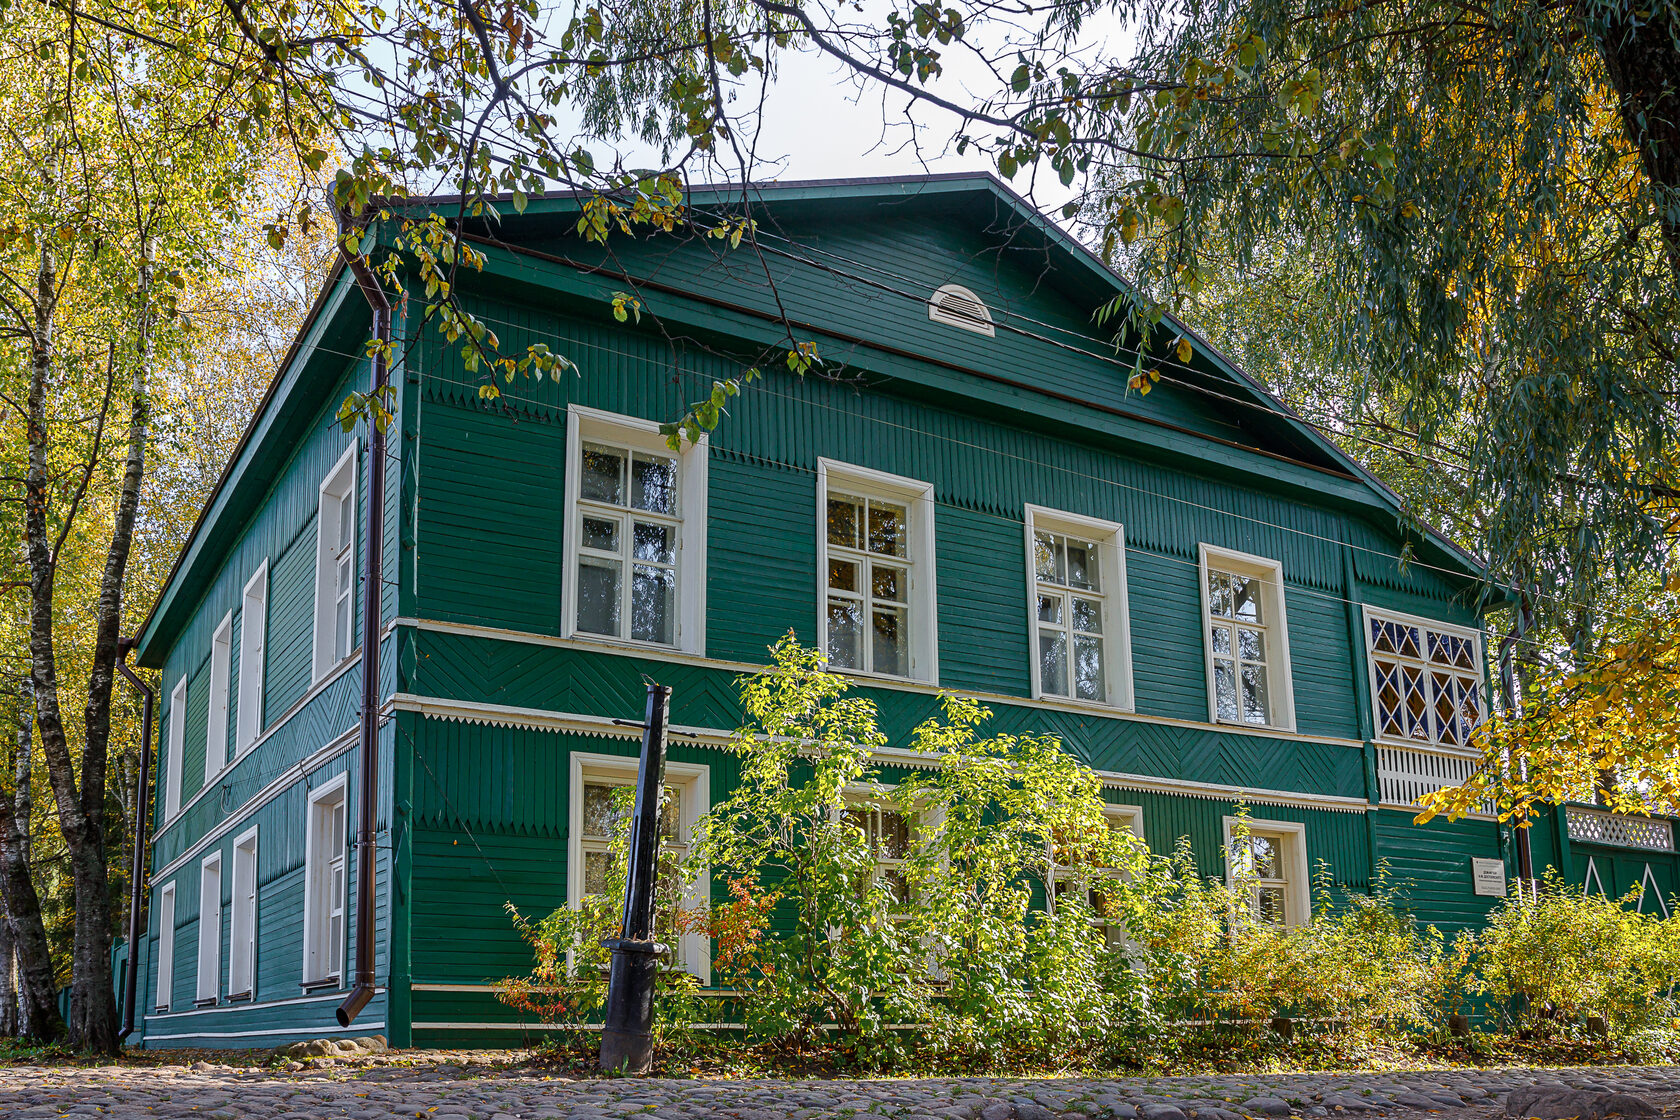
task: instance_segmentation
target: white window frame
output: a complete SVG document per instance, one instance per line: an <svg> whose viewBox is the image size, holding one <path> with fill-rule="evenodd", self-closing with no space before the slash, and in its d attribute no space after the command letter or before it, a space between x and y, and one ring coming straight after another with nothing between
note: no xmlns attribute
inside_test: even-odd
<svg viewBox="0 0 1680 1120"><path fill-rule="evenodd" d="M245 997L254 1000L257 956L258 829L254 826L235 839L232 846L233 860L231 883L228 997Z"/></svg>
<svg viewBox="0 0 1680 1120"><path fill-rule="evenodd" d="M241 612L241 634L239 652L239 676L234 753L235 760L253 746L263 731L262 703L265 674L266 629L268 596L268 562L265 558L243 589Z"/></svg>
<svg viewBox="0 0 1680 1120"><path fill-rule="evenodd" d="M906 675L879 673L870 668L832 668L847 675L888 680L912 680L938 684L937 582L935 536L935 497L932 483L819 457L817 471L816 534L817 549L816 596L817 648L827 654L828 640L829 556L827 506L831 492L905 505L910 538L904 565L909 569L907 604L910 630L909 650L910 672ZM866 664L871 663L868 610L866 604L862 650Z"/></svg>
<svg viewBox="0 0 1680 1120"><path fill-rule="evenodd" d="M1202 543L1199 547L1199 578L1202 622L1201 639L1204 649L1209 722L1214 724L1293 733L1296 729L1283 567L1280 561ZM1264 624L1269 648L1266 661L1269 710L1267 723L1260 724L1221 718L1218 712L1215 679L1215 659L1210 634L1213 623L1208 582L1209 570L1217 570L1260 579L1267 597L1263 605L1267 620Z"/></svg>
<svg viewBox="0 0 1680 1120"><path fill-rule="evenodd" d="M169 730L164 761L164 798L163 817L165 821L174 819L181 811L184 760L185 726L187 715L188 677L184 673L171 693L169 712Z"/></svg>
<svg viewBox="0 0 1680 1120"><path fill-rule="evenodd" d="M1056 885L1059 880L1093 874L1097 878L1119 877L1122 873L1111 868L1098 868L1076 867L1056 864L1053 846L1047 854L1048 863L1045 882L1046 913L1054 915L1057 902ZM1105 818L1139 840L1143 840L1143 807L1139 805L1114 803L1105 803L1102 808ZM1127 936L1121 924L1094 915L1091 921L1092 927L1102 932L1106 941L1112 944L1116 941L1126 942ZM1119 933L1118 940L1110 936L1111 929Z"/></svg>
<svg viewBox="0 0 1680 1120"><path fill-rule="evenodd" d="M637 757L573 751L569 765L569 802L567 904L572 909L580 908L584 894L583 794L585 782L634 787L640 762ZM664 785L677 787L681 795L678 822L680 835L690 844L695 826L710 807L710 769L708 765L666 761ZM710 938L700 933L681 934L674 946L677 964L707 985L711 982ZM709 870L702 870L685 885L682 902L689 909L702 909L710 906L712 885Z"/></svg>
<svg viewBox="0 0 1680 1120"><path fill-rule="evenodd" d="M1460 679L1474 679L1479 716L1477 726L1489 716L1483 655L1484 633L1473 628L1442 622L1421 616L1365 605L1362 611L1373 736L1376 741L1403 747L1422 747L1470 752L1467 744L1446 742L1439 735L1433 672L1448 672ZM1384 734L1376 662L1378 657L1423 669L1426 702L1425 720L1430 737L1421 739L1400 735ZM1420 657L1414 658L1396 653L1377 653L1371 625L1375 620L1416 627L1420 630ZM1427 630L1469 641L1472 650L1473 669L1435 665L1429 660Z"/></svg>
<svg viewBox="0 0 1680 1120"><path fill-rule="evenodd" d="M231 730L229 696L232 661L232 610L223 616L213 635L210 665L210 692L207 721L205 774L207 783L226 766L228 759L228 744Z"/></svg>
<svg viewBox="0 0 1680 1120"><path fill-rule="evenodd" d="M174 995L176 883L171 882L162 886L159 892L157 915L159 933L157 966L158 970L153 1002L156 1012L167 1012L171 1010Z"/></svg>
<svg viewBox="0 0 1680 1120"><path fill-rule="evenodd" d="M1028 504L1024 510L1030 677L1032 699L1133 711L1134 700L1124 529L1119 523ZM1093 597L1102 599L1102 639L1104 643L1105 700L1098 701L1043 693L1039 648L1038 581L1035 559L1035 535L1038 530L1081 539L1098 545L1099 590ZM1063 594L1071 593L1069 588L1053 585ZM1069 648L1070 694L1072 652Z"/></svg>
<svg viewBox="0 0 1680 1120"><path fill-rule="evenodd" d="M343 986L348 935L348 910L347 906L349 859L347 774L340 774L310 792L306 812L306 845L304 875L304 911L301 986L308 988ZM344 872L338 899L330 898L333 856L330 851L318 851L318 814L332 812L326 804L335 801L343 805L346 831L336 847ZM317 961L333 947L327 942L331 935L330 912L334 900L344 921L336 948L338 971L323 970ZM327 904L329 915L325 920L320 912L323 903Z"/></svg>
<svg viewBox="0 0 1680 1120"><path fill-rule="evenodd" d="M358 468L360 444L353 441L320 484L318 495L317 538L312 675L312 681L319 681L341 663L357 652L356 631L356 583L359 572L355 555L357 528L360 524ZM336 564L345 546L350 549L351 563L348 655L338 656L335 639L339 636L335 626L338 595L336 584ZM352 502L351 537L349 544L339 539L338 504L344 501Z"/></svg>
<svg viewBox="0 0 1680 1120"><path fill-rule="evenodd" d="M1280 862L1285 865L1286 909L1285 927L1294 927L1311 923L1311 887L1306 845L1306 827L1305 823L1248 817L1247 824L1249 834L1266 838L1280 844ZM1236 887L1238 880L1232 848L1236 826L1241 818L1227 814L1222 818L1227 885Z"/></svg>
<svg viewBox="0 0 1680 1120"><path fill-rule="evenodd" d="M674 650L698 656L705 654L709 437L705 436L673 452L654 421L573 405L568 409L565 478L565 566L562 590L563 632L568 638L630 648ZM577 628L577 584L582 515L580 492L582 445L588 441L677 459L676 572L674 642L669 644L583 632ZM623 572L622 594L628 595L630 572Z"/></svg>
<svg viewBox="0 0 1680 1120"><path fill-rule="evenodd" d="M843 791L843 805L838 808L834 819L838 820L847 812L860 810L872 813L891 813L903 819L906 827L906 857L882 857L878 849L872 848L874 863L873 879L877 880L885 873L900 869L909 862L910 854L918 846L918 833L938 827L941 822L904 804L897 794L898 787L881 783L862 783L847 786ZM913 904L913 900L907 898L904 902L906 910ZM896 913L891 916L898 920L908 915ZM875 839L866 833L866 843Z"/></svg>
<svg viewBox="0 0 1680 1120"><path fill-rule="evenodd" d="M196 1003L202 1007L219 1002L220 982L222 917L222 854L219 850L204 857L201 861L198 936Z"/></svg>

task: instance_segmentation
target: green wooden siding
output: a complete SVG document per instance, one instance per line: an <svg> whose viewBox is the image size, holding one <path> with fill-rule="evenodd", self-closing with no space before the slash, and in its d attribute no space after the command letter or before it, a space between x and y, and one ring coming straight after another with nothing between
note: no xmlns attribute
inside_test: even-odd
<svg viewBox="0 0 1680 1120"><path fill-rule="evenodd" d="M1372 810L1377 859L1387 866L1394 884L1402 889L1405 902L1424 920L1450 935L1458 929L1477 927L1500 900L1474 894L1471 858L1504 858L1497 825L1493 821L1469 819L1452 822L1438 818L1422 826L1414 824L1411 811Z"/></svg>

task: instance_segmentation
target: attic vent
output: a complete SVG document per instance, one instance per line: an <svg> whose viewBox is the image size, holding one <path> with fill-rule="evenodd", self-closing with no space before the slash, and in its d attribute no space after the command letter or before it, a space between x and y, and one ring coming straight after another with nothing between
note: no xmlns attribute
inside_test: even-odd
<svg viewBox="0 0 1680 1120"><path fill-rule="evenodd" d="M937 289L928 302L930 320L941 322L988 336L996 336L990 311L980 298L968 288L953 284L946 284Z"/></svg>

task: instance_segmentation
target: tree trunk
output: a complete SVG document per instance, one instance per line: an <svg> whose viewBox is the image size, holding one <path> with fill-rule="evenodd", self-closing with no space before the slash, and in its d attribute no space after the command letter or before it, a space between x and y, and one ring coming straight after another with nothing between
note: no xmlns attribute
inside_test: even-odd
<svg viewBox="0 0 1680 1120"><path fill-rule="evenodd" d="M1576 11L1595 40L1618 99L1623 127L1651 184L1672 273L1680 285L1680 54L1675 33L1680 32L1672 9L1662 4L1641 7L1625 0L1604 6L1577 2Z"/></svg>
<svg viewBox="0 0 1680 1120"><path fill-rule="evenodd" d="M85 708L86 734L79 777L62 721L53 636L57 546L49 525L45 401L53 365L52 332L57 273L50 249L43 248L37 279L36 321L27 402L28 463L25 490L25 537L30 579L29 641L39 737L68 854L76 909L69 1040L75 1048L113 1054L119 1049L118 1024L110 956L113 922L104 843L110 704L121 619L121 600L141 477L148 410L144 391L152 334L150 247L140 271L136 350L127 460L96 611L96 633Z"/></svg>
<svg viewBox="0 0 1680 1120"><path fill-rule="evenodd" d="M58 1039L66 1028L59 1013L49 947L40 912L39 900L30 872L29 836L31 795L33 699L28 679L24 679L14 762L15 787L11 797L0 796L0 898L4 899L12 958L16 971L16 989L13 1001L18 1021L18 1033L44 1041Z"/></svg>

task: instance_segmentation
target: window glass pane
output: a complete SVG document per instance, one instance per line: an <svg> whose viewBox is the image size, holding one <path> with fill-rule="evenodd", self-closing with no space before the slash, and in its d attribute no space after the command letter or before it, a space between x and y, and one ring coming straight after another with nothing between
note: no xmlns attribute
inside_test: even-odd
<svg viewBox="0 0 1680 1120"><path fill-rule="evenodd" d="M676 460L669 458L638 453L634 456L631 475L631 506L636 509L673 516L676 514Z"/></svg>
<svg viewBox="0 0 1680 1120"><path fill-rule="evenodd" d="M335 630L334 655L339 661L349 656L352 643L352 621L351 617L353 606L351 596L345 595L338 599L335 606L334 622Z"/></svg>
<svg viewBox="0 0 1680 1120"><path fill-rule="evenodd" d="M613 794L616 787L598 783L587 783L584 787L582 811L582 828L584 836L602 839L610 838L615 815Z"/></svg>
<svg viewBox="0 0 1680 1120"><path fill-rule="evenodd" d="M841 497L829 497L828 502L828 543L850 548L859 547L858 533L859 519L858 504L852 499Z"/></svg>
<svg viewBox="0 0 1680 1120"><path fill-rule="evenodd" d="M1277 845L1272 839L1262 836L1250 836L1249 843L1251 862L1249 873L1260 879L1278 879L1282 877L1279 865L1279 855Z"/></svg>
<svg viewBox="0 0 1680 1120"><path fill-rule="evenodd" d="M904 569L882 564L873 564L871 571L871 590L874 597L897 602L907 602L907 573Z"/></svg>
<svg viewBox="0 0 1680 1120"><path fill-rule="evenodd" d="M880 810L878 814L879 828L879 838L877 854L879 858L898 860L908 857L910 831L908 823L904 815L896 811Z"/></svg>
<svg viewBox="0 0 1680 1120"><path fill-rule="evenodd" d="M1068 695L1066 635L1061 631L1041 630L1039 638L1040 688L1043 693L1064 696Z"/></svg>
<svg viewBox="0 0 1680 1120"><path fill-rule="evenodd" d="M1102 632L1101 607L1100 601L1075 597L1072 601L1072 624L1074 629L1094 634Z"/></svg>
<svg viewBox="0 0 1680 1120"><path fill-rule="evenodd" d="M583 547L615 553L619 551L619 522L615 519L591 517L581 518L581 543Z"/></svg>
<svg viewBox="0 0 1680 1120"><path fill-rule="evenodd" d="M1381 619L1371 618L1370 623L1373 650L1380 652L1393 652L1395 648L1390 624Z"/></svg>
<svg viewBox="0 0 1680 1120"><path fill-rule="evenodd" d="M1239 655L1243 659L1253 661L1263 661L1265 657L1264 648L1264 636L1262 631L1241 626L1237 631Z"/></svg>
<svg viewBox="0 0 1680 1120"><path fill-rule="evenodd" d="M614 863L613 853L598 851L589 851L584 853L584 875L583 894L588 895L596 895L605 893L608 886L608 879Z"/></svg>
<svg viewBox="0 0 1680 1120"><path fill-rule="evenodd" d="M1429 705L1424 693L1423 671L1408 665L1401 665L1404 698L1404 714L1406 721L1406 733L1408 737L1424 741L1429 739L1427 713Z"/></svg>
<svg viewBox="0 0 1680 1120"><path fill-rule="evenodd" d="M624 452L586 442L582 447L579 493L583 499L617 505L624 505Z"/></svg>
<svg viewBox="0 0 1680 1120"><path fill-rule="evenodd" d="M1412 626L1395 623L1392 626L1397 637L1396 646L1397 652L1403 656L1417 658L1422 657L1418 629Z"/></svg>
<svg viewBox="0 0 1680 1120"><path fill-rule="evenodd" d="M1230 579L1233 617L1246 621L1258 623L1262 621L1260 602L1262 583L1259 579L1251 577L1232 575Z"/></svg>
<svg viewBox="0 0 1680 1120"><path fill-rule="evenodd" d="M1231 599L1231 577L1223 572L1210 569L1208 577L1209 605L1210 612L1217 616L1230 617L1232 612Z"/></svg>
<svg viewBox="0 0 1680 1120"><path fill-rule="evenodd" d="M1098 590L1097 555L1097 546L1091 543L1070 538L1066 541L1068 582L1071 586L1094 590Z"/></svg>
<svg viewBox="0 0 1680 1120"><path fill-rule="evenodd" d="M1241 669L1242 695L1242 718L1245 723L1263 724L1268 722L1268 703L1266 673L1264 667L1252 665L1243 665Z"/></svg>
<svg viewBox="0 0 1680 1120"><path fill-rule="evenodd" d="M902 676L908 673L906 608L876 608L872 610L872 641L873 671Z"/></svg>
<svg viewBox="0 0 1680 1120"><path fill-rule="evenodd" d="M1450 675L1438 672L1433 674L1435 701L1436 738L1441 742L1450 745L1458 745L1460 741L1457 715L1458 703L1456 693L1456 679Z"/></svg>
<svg viewBox="0 0 1680 1120"><path fill-rule="evenodd" d="M872 501L868 505L868 551L881 555L903 557L907 555L906 512L903 506Z"/></svg>
<svg viewBox="0 0 1680 1120"><path fill-rule="evenodd" d="M861 604L854 600L830 599L828 605L827 652L830 665L839 668L861 668L861 639L862 623Z"/></svg>
<svg viewBox="0 0 1680 1120"><path fill-rule="evenodd" d="M1214 673L1216 711L1219 719L1235 720L1238 716L1238 707L1235 669L1230 661L1216 659Z"/></svg>
<svg viewBox="0 0 1680 1120"><path fill-rule="evenodd" d="M1223 625L1216 625L1211 629L1210 636L1212 650L1215 654L1228 656L1232 653L1231 638L1231 632L1229 626Z"/></svg>
<svg viewBox="0 0 1680 1120"><path fill-rule="evenodd" d="M1262 887L1257 889L1255 897L1255 917L1261 922L1272 925L1284 925L1287 921L1287 916L1285 898L1286 892L1284 888L1276 887Z"/></svg>
<svg viewBox="0 0 1680 1120"><path fill-rule="evenodd" d="M355 504L352 496L346 495L338 500L338 512L337 545L341 550L353 544L355 538L354 515Z"/></svg>
<svg viewBox="0 0 1680 1120"><path fill-rule="evenodd" d="M620 633L620 594L621 566L619 562L584 557L579 559L577 598L577 629L584 632L617 637Z"/></svg>
<svg viewBox="0 0 1680 1120"><path fill-rule="evenodd" d="M660 813L660 835L666 839L674 841L678 839L680 828L680 813L681 797L680 790L674 786L667 785L664 790Z"/></svg>
<svg viewBox="0 0 1680 1120"><path fill-rule="evenodd" d="M1059 624L1063 622L1063 598L1059 595L1046 595L1040 594L1037 598L1039 621L1043 622Z"/></svg>
<svg viewBox="0 0 1680 1120"><path fill-rule="evenodd" d="M631 639L667 644L672 644L673 609L676 571L671 568L635 565L631 589Z"/></svg>
<svg viewBox="0 0 1680 1120"><path fill-rule="evenodd" d="M829 560L829 587L834 590L855 592L859 591L858 574L858 566L855 562L842 560Z"/></svg>
<svg viewBox="0 0 1680 1120"><path fill-rule="evenodd" d="M1100 638L1076 636L1074 640L1075 657L1074 662L1076 693L1079 698L1088 700L1101 701L1105 699L1105 693L1102 650L1102 642Z"/></svg>
<svg viewBox="0 0 1680 1120"><path fill-rule="evenodd" d="M667 564L675 564L675 531L672 526L636 521L633 528L633 554L635 559Z"/></svg>
<svg viewBox="0 0 1680 1120"><path fill-rule="evenodd" d="M1051 534L1035 530L1034 539L1034 564L1037 578L1042 581L1056 583L1066 583L1062 569L1061 555L1056 538Z"/></svg>

